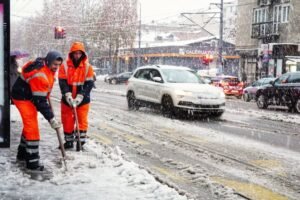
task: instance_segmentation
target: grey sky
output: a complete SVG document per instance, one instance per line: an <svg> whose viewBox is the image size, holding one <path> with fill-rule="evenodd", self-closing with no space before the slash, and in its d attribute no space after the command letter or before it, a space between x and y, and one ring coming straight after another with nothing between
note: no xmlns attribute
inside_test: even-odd
<svg viewBox="0 0 300 200"><path fill-rule="evenodd" d="M220 0L139 0L141 4L142 8L142 20L146 22L150 22L152 20L157 20L170 19L170 18L180 14L182 12L192 11L196 11L204 8L208 8L210 2L220 2ZM32 14L30 13L34 13L42 8L42 0L11 0L11 6L13 17L13 19L19 16L27 16Z"/></svg>

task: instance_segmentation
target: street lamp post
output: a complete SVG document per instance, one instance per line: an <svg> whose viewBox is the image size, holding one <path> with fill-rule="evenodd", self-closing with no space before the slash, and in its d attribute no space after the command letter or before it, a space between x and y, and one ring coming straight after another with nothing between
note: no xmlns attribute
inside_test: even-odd
<svg viewBox="0 0 300 200"><path fill-rule="evenodd" d="M222 60L223 46L223 10L224 12L223 7L224 3L223 0L221 0L220 7L220 28L219 33L220 31L219 46L218 44L219 48L219 56L218 60L219 68L220 73L223 73L223 64Z"/></svg>
<svg viewBox="0 0 300 200"><path fill-rule="evenodd" d="M139 30L138 35L139 39L138 44L138 52L137 63L137 67L139 67L141 62L141 3L139 2L140 11L139 22Z"/></svg>

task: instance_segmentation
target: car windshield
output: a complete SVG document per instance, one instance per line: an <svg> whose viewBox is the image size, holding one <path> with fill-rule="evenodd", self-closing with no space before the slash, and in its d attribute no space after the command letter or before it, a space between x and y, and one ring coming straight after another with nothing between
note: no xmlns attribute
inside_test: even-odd
<svg viewBox="0 0 300 200"><path fill-rule="evenodd" d="M176 69L162 69L163 76L165 77L166 82L171 83L204 83L204 81L198 76L197 76L196 72L188 70Z"/></svg>
<svg viewBox="0 0 300 200"><path fill-rule="evenodd" d="M239 82L238 78L234 77L229 77L231 78L225 78L221 80L224 82L225 82L233 84L238 84Z"/></svg>

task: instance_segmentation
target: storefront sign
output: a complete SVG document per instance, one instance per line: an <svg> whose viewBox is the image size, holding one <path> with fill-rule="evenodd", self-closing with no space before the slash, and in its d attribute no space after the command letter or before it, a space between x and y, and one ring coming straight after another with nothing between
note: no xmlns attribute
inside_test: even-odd
<svg viewBox="0 0 300 200"><path fill-rule="evenodd" d="M198 54L213 55L217 55L218 53L218 52L210 50L185 50L185 54Z"/></svg>

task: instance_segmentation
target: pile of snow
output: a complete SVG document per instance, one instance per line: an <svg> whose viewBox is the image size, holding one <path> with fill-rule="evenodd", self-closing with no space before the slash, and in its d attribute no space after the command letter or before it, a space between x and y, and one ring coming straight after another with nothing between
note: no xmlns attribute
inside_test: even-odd
<svg viewBox="0 0 300 200"><path fill-rule="evenodd" d="M62 165L60 152L57 148L56 136L51 129L46 126L47 121L40 119L44 126L40 126L41 128L42 138L40 146L41 158L43 159L45 166L53 172L53 176L50 180L40 181L30 179L29 175L23 172L15 161L16 151L20 135L14 133L21 132L21 122L15 107L12 107L12 122L13 124L12 145L11 149L5 149L0 151L0 170L1 182L6 184L0 184L0 199L96 199L104 199L115 200L126 199L130 200L135 199L167 199L186 200L187 197L179 195L176 190L160 183L156 181L154 177L134 163L124 159L124 153L117 147L113 147L103 146L91 140L85 146L85 152L67 151L67 160L68 172Z"/></svg>
<svg viewBox="0 0 300 200"><path fill-rule="evenodd" d="M278 121L290 123L296 124L300 124L300 117L299 115L283 114L285 113L275 112L267 112L264 110L260 111L254 110L247 110L241 109L235 110L231 109L227 109L226 112L241 114L241 113L252 116L257 117L258 117L274 121Z"/></svg>
<svg viewBox="0 0 300 200"><path fill-rule="evenodd" d="M103 75L98 75L97 77L97 81L104 81L104 78L109 75L107 74Z"/></svg>
<svg viewBox="0 0 300 200"><path fill-rule="evenodd" d="M105 89L97 89L99 88L95 89L95 91L103 93L104 93L120 96L126 96L126 92L124 89L123 91L119 90Z"/></svg>

